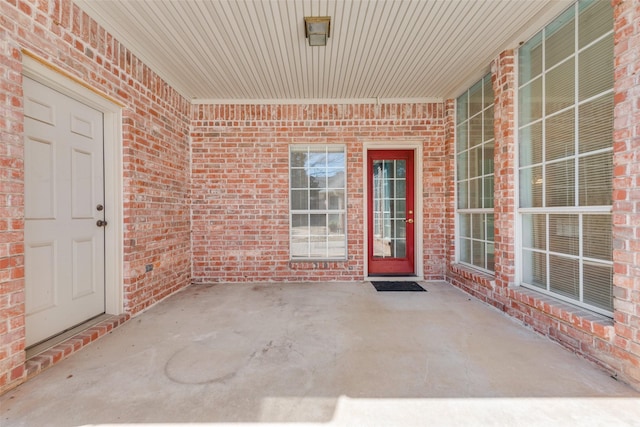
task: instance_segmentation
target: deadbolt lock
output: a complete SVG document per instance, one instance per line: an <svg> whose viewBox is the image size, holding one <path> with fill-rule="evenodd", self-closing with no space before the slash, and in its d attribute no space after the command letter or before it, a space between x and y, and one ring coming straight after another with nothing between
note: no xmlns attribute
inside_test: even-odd
<svg viewBox="0 0 640 427"><path fill-rule="evenodd" d="M102 204L98 204L96 207L97 211L103 211L104 207Z"/></svg>

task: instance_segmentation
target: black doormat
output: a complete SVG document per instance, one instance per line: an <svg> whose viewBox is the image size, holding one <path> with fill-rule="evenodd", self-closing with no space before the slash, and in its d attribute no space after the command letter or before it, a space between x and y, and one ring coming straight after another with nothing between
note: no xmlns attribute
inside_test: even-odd
<svg viewBox="0 0 640 427"><path fill-rule="evenodd" d="M371 281L372 285L375 287L378 292L425 292L427 291L415 282L411 281Z"/></svg>

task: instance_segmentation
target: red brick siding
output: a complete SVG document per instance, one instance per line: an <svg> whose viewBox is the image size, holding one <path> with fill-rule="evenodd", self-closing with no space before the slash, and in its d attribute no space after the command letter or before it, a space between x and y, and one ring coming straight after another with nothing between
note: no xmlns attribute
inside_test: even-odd
<svg viewBox="0 0 640 427"><path fill-rule="evenodd" d="M197 106L194 110L192 123L193 275L196 282L286 281L361 280L364 276L364 231L363 142L400 143L406 141L421 141L424 149L423 167L424 203L424 272L426 278L442 278L444 274L444 150L443 106L439 104L386 105L241 105ZM289 262L289 241L288 150L291 143L345 144L347 148L347 207L348 259L344 261L320 262Z"/></svg>
<svg viewBox="0 0 640 427"><path fill-rule="evenodd" d="M22 381L25 375L24 366L25 355L24 350L24 221L23 145L22 141L23 125L21 73L21 56L19 45L12 41L4 28L0 26L0 114L0 305L0 392L10 384ZM0 18L3 23L7 18Z"/></svg>
<svg viewBox="0 0 640 427"><path fill-rule="evenodd" d="M456 104L455 100L447 100L445 103L445 199L446 206L445 213L445 248L446 252L445 259L447 272L453 262L455 262L456 252L456 242L455 238L456 222L456 153Z"/></svg>
<svg viewBox="0 0 640 427"><path fill-rule="evenodd" d="M513 284L515 280L515 249L514 245L516 205L515 194L515 179L516 169L515 140L516 128L515 114L516 92L515 59L513 50L502 52L493 64L492 80L494 92L494 132L495 138L494 171L494 228L495 250L495 277L497 287L504 288Z"/></svg>
<svg viewBox="0 0 640 427"><path fill-rule="evenodd" d="M99 90L117 99L125 105L123 112L124 238L124 283L116 286L124 286L124 310L131 316L190 283L189 145L190 103L169 86L108 33L68 0L36 1L21 0L0 2L0 106L0 133L3 137L0 150L0 284L0 392L16 385L25 378L24 349L23 191L22 138L23 128L21 78L22 66L21 49L27 49ZM147 265L153 265L152 272L144 272Z"/></svg>
<svg viewBox="0 0 640 427"><path fill-rule="evenodd" d="M622 366L623 375L640 385L640 206L640 126L640 81L638 77L640 70L640 5L636 2L614 0L614 71L615 80L614 87L615 114L614 119L614 176L613 211L614 306L615 334L612 351Z"/></svg>

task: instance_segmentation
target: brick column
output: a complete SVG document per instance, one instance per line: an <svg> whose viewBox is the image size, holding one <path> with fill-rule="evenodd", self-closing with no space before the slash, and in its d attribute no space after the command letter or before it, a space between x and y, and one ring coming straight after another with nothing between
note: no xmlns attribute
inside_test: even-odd
<svg viewBox="0 0 640 427"><path fill-rule="evenodd" d="M446 272L450 269L451 265L455 262L455 245L456 241L455 228L455 210L456 196L455 191L456 187L455 164L455 158L456 118L455 111L456 105L455 100L446 100L444 105L445 109L444 121L445 133L445 208L445 254Z"/></svg>
<svg viewBox="0 0 640 427"><path fill-rule="evenodd" d="M613 244L614 276L614 310L615 332L613 353L622 363L622 373L627 381L640 387L640 206L640 123L640 8L637 3L631 0L613 0L612 4L614 8L614 77L614 101L615 105L614 120Z"/></svg>
<svg viewBox="0 0 640 427"><path fill-rule="evenodd" d="M3 59L0 63L0 133L2 141L0 145L0 394L11 385L23 380L25 375L24 365L25 357L25 335L24 322L25 318L24 293L24 246L23 242L24 216L24 178L23 161L24 155L22 135L23 131L22 76L21 55L19 48L5 32L0 29L0 55Z"/></svg>
<svg viewBox="0 0 640 427"><path fill-rule="evenodd" d="M515 282L515 248L514 244L516 203L515 196L515 175L516 171L515 142L516 125L515 121L514 108L516 102L515 93L516 87L514 65L515 61L513 49L502 53L492 64L492 79L494 94L494 125L495 143L494 166L494 208L495 248L495 281L498 295L507 296L506 288Z"/></svg>

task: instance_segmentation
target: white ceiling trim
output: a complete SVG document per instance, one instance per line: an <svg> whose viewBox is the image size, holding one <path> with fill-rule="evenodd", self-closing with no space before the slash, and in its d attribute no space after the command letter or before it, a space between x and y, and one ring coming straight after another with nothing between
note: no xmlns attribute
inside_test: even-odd
<svg viewBox="0 0 640 427"><path fill-rule="evenodd" d="M440 103L444 101L442 98L430 97L425 98L371 98L349 99L340 98L322 99L262 99L258 100L254 99L196 99L192 100L192 104L227 105L252 105L256 104L265 105L334 105L338 104L347 105L352 105L363 104L367 105L374 104L378 105L395 104L421 104Z"/></svg>
<svg viewBox="0 0 640 427"><path fill-rule="evenodd" d="M492 60L503 50L516 48L575 0L207 0L72 0L85 12L93 18L177 91L194 103L288 103L317 103L340 99L342 103L370 103L372 99L414 101L453 98L489 71ZM304 16L331 16L331 34L326 47L309 47L305 38Z"/></svg>

